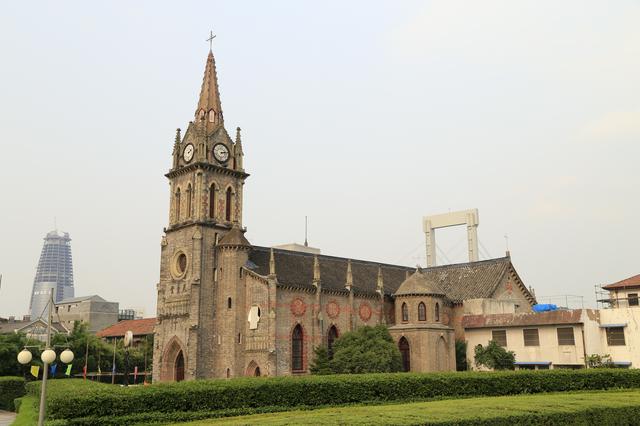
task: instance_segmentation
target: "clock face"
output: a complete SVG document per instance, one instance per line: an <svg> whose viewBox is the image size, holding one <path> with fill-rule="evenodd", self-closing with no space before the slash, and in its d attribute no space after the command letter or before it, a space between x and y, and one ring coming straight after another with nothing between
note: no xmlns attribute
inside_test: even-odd
<svg viewBox="0 0 640 426"><path fill-rule="evenodd" d="M186 162L190 162L192 160L194 153L194 147L192 144L188 144L184 149L183 154L183 158Z"/></svg>
<svg viewBox="0 0 640 426"><path fill-rule="evenodd" d="M229 151L225 144L219 143L213 147L213 154L216 160L220 161L221 162L226 162L229 158Z"/></svg>

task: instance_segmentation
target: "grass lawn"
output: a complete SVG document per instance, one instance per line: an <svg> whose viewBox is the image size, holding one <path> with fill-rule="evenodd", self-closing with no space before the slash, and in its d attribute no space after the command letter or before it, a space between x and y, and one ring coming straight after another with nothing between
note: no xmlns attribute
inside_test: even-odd
<svg viewBox="0 0 640 426"><path fill-rule="evenodd" d="M401 425L446 423L454 421L475 420L508 417L517 422L517 417L535 414L568 414L590 410L632 407L640 407L640 390L616 390L610 391L559 393L447 400L386 405L354 406L274 413L207 420L180 424L199 425L247 425L251 424L270 425L285 425L346 424L353 425L390 424Z"/></svg>

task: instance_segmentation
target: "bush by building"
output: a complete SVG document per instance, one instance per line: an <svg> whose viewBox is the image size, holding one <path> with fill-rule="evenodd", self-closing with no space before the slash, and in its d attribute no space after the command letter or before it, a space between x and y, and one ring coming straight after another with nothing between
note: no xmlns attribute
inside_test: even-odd
<svg viewBox="0 0 640 426"><path fill-rule="evenodd" d="M491 396L622 388L640 388L640 370L595 369L591 370L566 370L495 372L429 373L421 374L408 373L259 378L244 378L225 381L196 381L123 388L81 380L55 380L51 382L48 407L49 419L93 418L97 425L100 417L127 416L150 413L205 412L212 418L216 412L251 413L256 410L279 411L291 409L366 403L371 402L381 403L478 396ZM38 395L39 381L27 384L28 393Z"/></svg>
<svg viewBox="0 0 640 426"><path fill-rule="evenodd" d="M25 395L25 380L21 377L0 377L0 410L15 411L14 400L15 399Z"/></svg>

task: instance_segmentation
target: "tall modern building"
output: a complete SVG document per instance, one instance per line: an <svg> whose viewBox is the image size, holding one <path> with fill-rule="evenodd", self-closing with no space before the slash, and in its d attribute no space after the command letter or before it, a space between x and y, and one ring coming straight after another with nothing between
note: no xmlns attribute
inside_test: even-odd
<svg viewBox="0 0 640 426"><path fill-rule="evenodd" d="M43 316L50 292L53 291L55 302L74 297L73 276L72 258L71 251L70 238L68 233L59 234L57 230L50 232L46 235L37 268L36 275L34 280L30 305L30 312L32 320Z"/></svg>

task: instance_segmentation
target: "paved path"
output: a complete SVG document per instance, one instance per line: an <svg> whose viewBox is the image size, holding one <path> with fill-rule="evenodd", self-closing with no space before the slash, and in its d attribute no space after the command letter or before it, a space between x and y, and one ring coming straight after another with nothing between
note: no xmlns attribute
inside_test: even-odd
<svg viewBox="0 0 640 426"><path fill-rule="evenodd" d="M9 426L14 420L16 416L16 414L14 413L0 410L0 426Z"/></svg>

